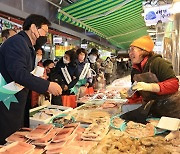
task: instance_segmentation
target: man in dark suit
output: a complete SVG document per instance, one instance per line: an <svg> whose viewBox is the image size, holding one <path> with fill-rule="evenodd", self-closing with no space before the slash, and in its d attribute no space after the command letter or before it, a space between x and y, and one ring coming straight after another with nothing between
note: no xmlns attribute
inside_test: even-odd
<svg viewBox="0 0 180 154"><path fill-rule="evenodd" d="M35 91L39 93L43 93L48 92L56 96L62 94L62 89L58 84L54 82L50 82L41 78L35 76L30 73L34 68L35 54L34 46L41 46L45 44L47 40L46 34L48 33L48 26L50 26L50 22L44 17L36 14L31 14L33 15L28 16L24 22L23 26L23 30L17 34L6 40L0 48L0 72L8 84L13 81L25 87L15 95L19 103L11 103L9 110L5 107L4 102L0 102L0 144L4 144L7 137L16 131L20 128L23 127L25 107L29 90L29 89Z"/></svg>

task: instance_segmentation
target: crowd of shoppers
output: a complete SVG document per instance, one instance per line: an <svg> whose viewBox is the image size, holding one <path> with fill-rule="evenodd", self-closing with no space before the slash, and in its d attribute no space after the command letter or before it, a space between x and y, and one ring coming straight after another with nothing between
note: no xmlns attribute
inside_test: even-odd
<svg viewBox="0 0 180 154"><path fill-rule="evenodd" d="M58 59L56 65L53 60L48 59L44 60L43 65L45 69L45 71L44 78L50 81L53 81L59 84L62 88L62 95L60 96L56 96L52 95L52 97L47 97L47 95L44 95L46 101L50 99L51 104L58 105L63 105L62 96L67 95L75 95L75 93L71 90L76 84L79 80L84 79L85 79L86 83L85 81L79 88L78 97L81 97L87 94L87 89L90 88L94 90L105 88L106 85L108 85L114 80L124 75L125 74L118 75L117 70L117 68L118 70L116 57L107 57L105 61L101 59L97 49L96 48L92 48L89 53L83 48L75 48L77 49L72 49L65 52L64 56L59 59ZM43 58L37 55L39 55L39 51L38 49L36 53L36 57L35 66L39 65L42 61L39 60ZM37 103L32 103L32 107L34 107L42 103L35 102ZM122 71L126 71L128 70L124 70ZM36 99L32 98L32 100Z"/></svg>

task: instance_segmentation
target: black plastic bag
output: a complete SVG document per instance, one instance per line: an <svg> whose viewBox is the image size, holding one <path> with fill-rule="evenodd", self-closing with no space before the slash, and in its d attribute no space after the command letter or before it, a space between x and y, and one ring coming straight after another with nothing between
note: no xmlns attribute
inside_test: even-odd
<svg viewBox="0 0 180 154"><path fill-rule="evenodd" d="M132 121L140 123L146 123L146 120L149 115L149 111L150 111L152 104L153 106L154 101L152 101L154 100L150 101L147 103L141 104L143 105L138 108L134 110L127 112L119 117L121 117L121 118L128 121Z"/></svg>

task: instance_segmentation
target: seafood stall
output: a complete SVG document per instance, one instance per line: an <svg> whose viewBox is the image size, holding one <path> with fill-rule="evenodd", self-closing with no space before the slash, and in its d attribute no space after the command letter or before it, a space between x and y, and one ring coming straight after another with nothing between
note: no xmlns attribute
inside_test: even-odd
<svg viewBox="0 0 180 154"><path fill-rule="evenodd" d="M118 89L114 89L112 84L109 89L98 91L97 94L85 96L78 100L81 105L73 109L71 108L58 106L42 106L30 111L31 128L22 128L11 135L5 140L8 142L0 147L0 154L14 154L16 150L18 154L24 153L39 154L43 153L52 154L62 153L63 154L73 153L82 154L128 154L126 153L132 154L139 153L146 154L150 153L155 154L176 154L180 153L180 119L167 117L146 119L146 123L144 124L131 121L126 121L120 118L122 111L122 107L126 102L127 100L122 98Z"/></svg>
<svg viewBox="0 0 180 154"><path fill-rule="evenodd" d="M169 133L167 130L157 128L156 125L160 122L157 120L150 120L146 125L130 121L126 122L116 116L116 118L112 118L108 113L104 112L95 112L90 113L89 117L94 116L93 119L81 119L86 122L86 126L75 120L71 115L65 114L53 118L50 123L46 124L41 124L36 127L32 129L28 128L23 128L19 130L10 136L6 140L8 143L0 148L0 153L5 153L12 154L16 150L20 153L46 153L52 154L59 153L66 154L70 153L87 154L85 153L94 154L101 154L128 153L132 154L140 152L141 153L163 153L172 153L176 154L180 152L180 140L179 136L180 134L178 130L175 130L173 136L170 133L171 138L164 137ZM75 115L75 112L71 114ZM178 128L179 130L179 122L178 124Z"/></svg>

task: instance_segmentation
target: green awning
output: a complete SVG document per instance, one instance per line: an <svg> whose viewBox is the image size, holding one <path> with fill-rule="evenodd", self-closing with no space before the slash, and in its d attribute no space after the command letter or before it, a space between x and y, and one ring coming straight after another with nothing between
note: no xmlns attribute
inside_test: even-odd
<svg viewBox="0 0 180 154"><path fill-rule="evenodd" d="M147 29L143 18L141 14L143 13L142 4L142 0L79 0L67 7L61 9L60 13L58 13L58 19L66 22L83 28L90 32L92 32L108 40L112 44L123 49L127 49L132 41L140 36L147 35Z"/></svg>

